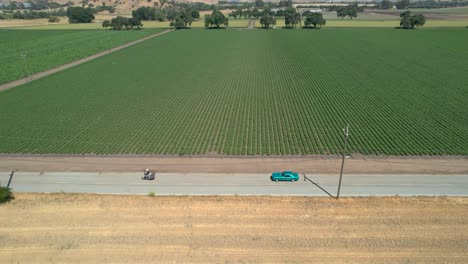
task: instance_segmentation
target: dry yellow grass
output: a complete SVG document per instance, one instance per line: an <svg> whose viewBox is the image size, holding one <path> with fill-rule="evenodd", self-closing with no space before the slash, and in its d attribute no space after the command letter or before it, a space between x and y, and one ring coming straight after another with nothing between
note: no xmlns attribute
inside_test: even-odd
<svg viewBox="0 0 468 264"><path fill-rule="evenodd" d="M153 197L63 194L17 194L15 200L0 206L0 257L2 263L31 262L79 263L194 262L217 263L232 262L371 263L468 263L468 198L346 198L339 201L325 198L257 197Z"/></svg>

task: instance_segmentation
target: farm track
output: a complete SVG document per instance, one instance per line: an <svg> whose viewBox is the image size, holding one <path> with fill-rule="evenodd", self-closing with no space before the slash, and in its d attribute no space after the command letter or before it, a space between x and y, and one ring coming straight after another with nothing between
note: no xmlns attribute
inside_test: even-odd
<svg viewBox="0 0 468 264"><path fill-rule="evenodd" d="M255 27L255 20L254 19L250 19L248 25L247 24L247 29L254 29Z"/></svg>
<svg viewBox="0 0 468 264"><path fill-rule="evenodd" d="M16 168L23 172L62 172L66 171L85 172L121 172L140 171L146 168L154 169L159 172L196 173L269 173L273 171L292 170L304 173L338 174L342 160L338 157L302 157L298 156L256 157L249 156L233 157L186 156L182 157L166 156L127 156L123 155L107 156L80 156L58 155L32 155L0 156L0 171L10 171ZM347 159L345 165L345 174L407 174L411 173L418 174L468 174L468 157L414 157L410 158L396 157L373 157L365 156Z"/></svg>
<svg viewBox="0 0 468 264"><path fill-rule="evenodd" d="M73 67L106 55L134 45L169 32L173 29L169 29L162 32L157 33L129 43L112 48L78 60L41 72L30 75L30 76L0 85L0 92L6 90L16 87L21 85L50 75Z"/></svg>

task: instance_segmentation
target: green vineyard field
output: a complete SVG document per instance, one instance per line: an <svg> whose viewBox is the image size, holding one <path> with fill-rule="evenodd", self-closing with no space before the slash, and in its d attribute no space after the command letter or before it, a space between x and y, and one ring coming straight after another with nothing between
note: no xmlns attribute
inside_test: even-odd
<svg viewBox="0 0 468 264"><path fill-rule="evenodd" d="M340 153L342 146L342 128L350 124L349 153L388 155L468 155L468 30L464 29L428 29L411 31L388 29L261 30L200 30L192 29L172 32L43 79L0 93L0 153L95 154L252 155L305 155L309 154L332 155Z"/></svg>
<svg viewBox="0 0 468 264"><path fill-rule="evenodd" d="M120 45L154 34L163 30L160 29L146 29L138 31L123 31L121 32L106 30L21 30L0 29L0 69L0 84L22 78L32 74L46 70L96 53Z"/></svg>

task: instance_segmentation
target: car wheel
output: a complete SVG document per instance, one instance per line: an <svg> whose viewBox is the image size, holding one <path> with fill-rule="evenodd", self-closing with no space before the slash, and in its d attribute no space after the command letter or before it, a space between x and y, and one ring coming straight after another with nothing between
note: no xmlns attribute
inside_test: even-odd
<svg viewBox="0 0 468 264"><path fill-rule="evenodd" d="M276 182L278 182L278 179L275 179Z"/></svg>

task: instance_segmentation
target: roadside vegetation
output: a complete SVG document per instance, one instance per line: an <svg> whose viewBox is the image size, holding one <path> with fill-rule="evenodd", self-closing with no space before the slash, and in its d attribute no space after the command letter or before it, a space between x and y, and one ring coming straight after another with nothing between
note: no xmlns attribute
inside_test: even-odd
<svg viewBox="0 0 468 264"><path fill-rule="evenodd" d="M12 197L11 189L6 187L0 186L0 204L5 202L9 201Z"/></svg>

